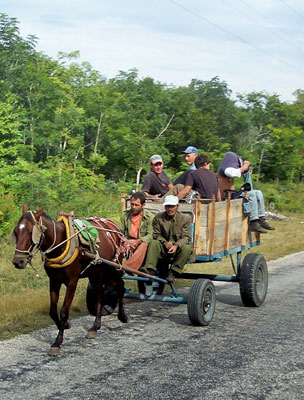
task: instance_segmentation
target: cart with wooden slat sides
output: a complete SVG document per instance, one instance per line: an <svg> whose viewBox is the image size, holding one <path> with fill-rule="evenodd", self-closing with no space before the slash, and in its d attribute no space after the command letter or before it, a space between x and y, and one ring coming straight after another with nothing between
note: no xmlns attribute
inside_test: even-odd
<svg viewBox="0 0 304 400"><path fill-rule="evenodd" d="M218 202L214 199L208 204L203 204L202 200L197 199L191 204L180 202L179 211L189 214L192 220L191 228L192 234L193 253L189 261L190 264L222 261L222 257L229 256L234 274L228 275L205 274L188 272L182 273L180 279L188 279L195 280L186 297L181 296L171 283L156 273L156 277L139 275L134 276L124 275L124 280L137 280L138 293L127 289L125 294L126 298L187 304L190 321L195 325L209 325L214 315L216 300L216 292L212 281L235 282L239 283L241 299L245 306L258 307L262 305L266 297L268 285L268 271L265 259L262 254L248 252L242 261L242 253L260 244L260 234L248 231L248 218L243 212L243 203L242 199L231 200L229 196L226 201ZM164 211L163 201L148 201L145 208L154 213ZM130 197L122 197L122 211L130 207ZM167 284L170 288L170 293L165 295L161 294Z"/></svg>

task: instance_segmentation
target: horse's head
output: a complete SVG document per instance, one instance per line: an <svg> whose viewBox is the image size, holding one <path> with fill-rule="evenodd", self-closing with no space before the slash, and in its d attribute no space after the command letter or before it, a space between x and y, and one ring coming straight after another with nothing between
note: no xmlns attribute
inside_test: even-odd
<svg viewBox="0 0 304 400"><path fill-rule="evenodd" d="M41 218L43 210L43 207L36 212L30 211L26 205L23 205L22 209L23 215L22 215L12 233L11 239L16 245L15 253L14 257L12 261L16 268L20 269L24 269L29 262L30 264L33 257L40 248L43 237L44 226L42 224Z"/></svg>

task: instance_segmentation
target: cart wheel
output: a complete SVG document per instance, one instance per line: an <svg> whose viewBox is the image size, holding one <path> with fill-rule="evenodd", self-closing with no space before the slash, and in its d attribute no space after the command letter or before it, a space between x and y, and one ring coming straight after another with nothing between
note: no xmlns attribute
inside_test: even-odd
<svg viewBox="0 0 304 400"><path fill-rule="evenodd" d="M240 294L244 305L250 307L258 307L262 305L266 297L268 286L268 273L267 264L265 259L263 255L256 253L251 253L246 255L242 263L240 274Z"/></svg>
<svg viewBox="0 0 304 400"><path fill-rule="evenodd" d="M109 315L113 313L116 307L118 300L118 296L116 291L110 288L106 288L104 291L103 305L102 310L102 316L104 316ZM86 302L88 310L91 315L96 316L97 310L97 303L95 291L93 287L89 281L86 294Z"/></svg>
<svg viewBox="0 0 304 400"><path fill-rule="evenodd" d="M193 284L189 292L188 297L188 315L190 320L193 325L200 326L207 326L211 321L213 317L215 311L216 297L215 288L213 284L210 280L206 279L197 279Z"/></svg>

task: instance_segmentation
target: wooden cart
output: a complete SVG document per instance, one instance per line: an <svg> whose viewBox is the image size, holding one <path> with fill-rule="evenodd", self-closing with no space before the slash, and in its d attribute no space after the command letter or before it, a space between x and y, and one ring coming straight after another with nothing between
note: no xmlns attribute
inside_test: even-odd
<svg viewBox="0 0 304 400"><path fill-rule="evenodd" d="M153 279L148 277L124 275L124 280L136 280L138 284L138 294L127 289L126 298L179 303L187 303L189 320L195 325L209 325L214 315L216 300L216 292L212 281L239 282L241 300L245 306L258 307L262 305L266 297L268 285L268 272L265 258L261 254L249 252L242 260L242 253L260 244L260 234L248 232L248 218L243 212L243 206L242 199L231 200L229 197L226 201L218 202L214 199L208 204L203 204L200 199L195 200L192 204L180 203L179 211L191 215L192 222L191 226L192 232L193 253L189 261L191 264L217 261L221 261L224 256L229 256L231 261L234 274L230 276L213 274L183 273L180 279L191 279L195 280L186 298L182 297L172 284L156 275ZM145 208L156 214L165 210L162 201L148 201ZM129 197L122 197L122 212L129 207ZM162 295L165 285L170 285L170 294Z"/></svg>

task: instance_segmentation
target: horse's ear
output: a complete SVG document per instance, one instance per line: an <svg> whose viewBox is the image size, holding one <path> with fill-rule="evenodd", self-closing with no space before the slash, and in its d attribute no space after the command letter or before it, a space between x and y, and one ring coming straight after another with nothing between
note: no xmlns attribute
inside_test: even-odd
<svg viewBox="0 0 304 400"><path fill-rule="evenodd" d="M38 220L41 216L43 212L44 206L40 208L35 214L35 218Z"/></svg>
<svg viewBox="0 0 304 400"><path fill-rule="evenodd" d="M25 204L23 204L22 207L22 215L24 215L28 210L28 206Z"/></svg>

